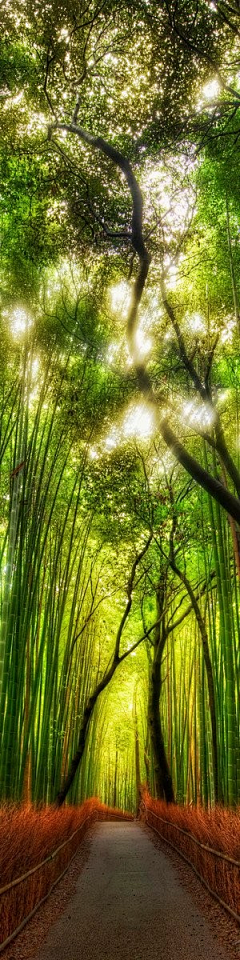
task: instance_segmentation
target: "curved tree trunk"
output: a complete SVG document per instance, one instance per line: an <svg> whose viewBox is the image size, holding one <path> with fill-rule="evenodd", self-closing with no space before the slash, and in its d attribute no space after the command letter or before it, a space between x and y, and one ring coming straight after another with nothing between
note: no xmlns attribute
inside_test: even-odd
<svg viewBox="0 0 240 960"><path fill-rule="evenodd" d="M87 734L91 717L93 713L94 707L99 695L106 687L110 682L118 665L118 659L114 659L112 664L109 670L101 682L97 686L93 695L89 699L85 708L79 734L78 744L76 752L70 764L69 770L61 789L57 795L55 803L57 807L62 806L71 787L82 758L85 746Z"/></svg>
<svg viewBox="0 0 240 960"><path fill-rule="evenodd" d="M155 780L158 799L163 799L168 803L174 802L175 800L171 774L168 764L163 737L161 724L160 711L160 696L162 683L161 678L161 662L156 658L153 663L150 684L149 709L149 725L153 752Z"/></svg>
<svg viewBox="0 0 240 960"><path fill-rule="evenodd" d="M165 417L161 417L161 405L165 400L164 395L161 391L155 392L151 376L144 361L139 361L139 354L136 342L136 334L138 311L147 279L150 263L150 256L143 235L143 197L131 165L125 156L108 142L100 136L95 136L77 124L80 101L78 99L71 123L56 121L49 126L48 135L50 140L54 131L63 130L74 134L83 142L104 155L120 169L125 177L132 198L132 224L129 239L139 259L138 271L132 287L132 296L127 321L127 336L129 349L133 362L139 388L158 416L159 430L169 449L171 449L177 461L183 465L189 475L204 489L240 524L240 506L239 499L225 489L223 485L204 469L193 456L188 453L173 432ZM202 398L209 400L207 392L186 352L184 342L173 311L164 294L164 304L177 332L181 358ZM236 488L240 493L240 477L227 449L219 418L215 409L216 421L216 448L221 455L227 469L235 484Z"/></svg>
<svg viewBox="0 0 240 960"><path fill-rule="evenodd" d="M56 798L56 806L59 807L63 804L73 782L83 756L89 725L97 699L110 682L119 664L130 655L132 651L145 638L143 637L131 648L120 656L120 646L122 635L126 621L131 611L135 577L137 568L147 551L152 538L152 534L150 534L142 549L136 556L133 562L127 586L127 601L117 632L115 646L112 663L88 700L84 710L76 752L70 763L69 770L62 786Z"/></svg>
<svg viewBox="0 0 240 960"><path fill-rule="evenodd" d="M164 625L165 579L164 573L160 578L157 588L156 595L157 614L155 631L154 636L154 656L151 668L150 677L149 705L148 712L149 727L152 745L154 762L155 783L158 798L163 799L168 803L174 802L175 800L172 779L165 748L162 730L160 712L160 699L162 684L161 672L162 658L167 636Z"/></svg>

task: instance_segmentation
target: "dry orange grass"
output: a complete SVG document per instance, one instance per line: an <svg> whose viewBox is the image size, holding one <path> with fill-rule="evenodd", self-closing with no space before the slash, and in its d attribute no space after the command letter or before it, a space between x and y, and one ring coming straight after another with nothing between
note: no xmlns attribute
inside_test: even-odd
<svg viewBox="0 0 240 960"><path fill-rule="evenodd" d="M92 798L79 807L70 806L57 809L51 806L38 809L31 805L7 805L0 808L0 889L39 864L50 855L77 830L82 827L79 831L59 852L56 856L37 871L17 885L0 895L0 946L30 913L41 899L45 897L54 882L65 869L81 841L91 822L98 819L107 819L112 816L128 817L132 816L102 805L96 798Z"/></svg>
<svg viewBox="0 0 240 960"><path fill-rule="evenodd" d="M154 800L145 790L143 797L143 802L146 806L145 814L143 808L143 817L147 815L148 823L152 826L186 856L209 886L213 892L235 912L240 916L240 810L228 810L218 806L209 811L203 808L183 807L173 804L167 805L163 802ZM215 855L196 844L193 837L205 846L221 853L225 856L237 861L236 865ZM157 820L154 814L162 819Z"/></svg>

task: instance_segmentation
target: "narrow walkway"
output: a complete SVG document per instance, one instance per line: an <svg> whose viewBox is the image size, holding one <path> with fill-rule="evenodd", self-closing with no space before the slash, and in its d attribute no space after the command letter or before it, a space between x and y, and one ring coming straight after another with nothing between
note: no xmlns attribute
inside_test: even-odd
<svg viewBox="0 0 240 960"><path fill-rule="evenodd" d="M68 903L61 919L56 921L35 960L111 960L227 960L227 955L216 942L205 920L185 889L180 885L177 873L165 854L156 849L150 838L148 829L136 823L104 822L95 825L90 856L78 880L75 895Z"/></svg>

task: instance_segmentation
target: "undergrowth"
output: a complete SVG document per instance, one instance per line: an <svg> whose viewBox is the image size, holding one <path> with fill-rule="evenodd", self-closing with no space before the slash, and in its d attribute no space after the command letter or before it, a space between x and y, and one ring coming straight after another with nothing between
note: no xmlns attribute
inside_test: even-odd
<svg viewBox="0 0 240 960"><path fill-rule="evenodd" d="M142 811L141 816L161 835L167 840L189 860L213 892L235 913L240 917L240 809L232 810L224 808L218 805L210 810L199 807L185 807L172 804L167 805L163 802L155 800L145 791L142 798ZM229 860L214 855L211 850L217 851ZM194 842L194 838L200 842L206 849ZM230 860L236 861L235 865ZM158 820L154 814L161 819Z"/></svg>
<svg viewBox="0 0 240 960"><path fill-rule="evenodd" d="M100 803L97 798L91 798L80 806L68 806L57 809L52 806L46 806L40 809L30 805L7 804L0 807L0 885L1 889L39 864L53 853L64 841L70 840L53 859L44 864L40 869L9 890L0 895L0 946L32 911L41 899L45 897L55 880L65 869L81 842L86 831L91 823L96 820L106 820L112 817L131 818L131 814L125 814L121 811L114 810ZM76 830L80 831L70 839Z"/></svg>

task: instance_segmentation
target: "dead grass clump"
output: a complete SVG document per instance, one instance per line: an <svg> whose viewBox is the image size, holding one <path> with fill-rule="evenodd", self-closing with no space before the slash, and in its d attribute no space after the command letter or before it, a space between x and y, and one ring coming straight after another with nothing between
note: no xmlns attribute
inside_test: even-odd
<svg viewBox="0 0 240 960"><path fill-rule="evenodd" d="M154 800L146 791L143 796L143 802L145 806L145 815L143 810L143 815L147 820L163 837L171 842L193 865L215 894L240 916L240 810L228 810L218 806L211 810L198 807L182 807L174 804L168 805L161 801Z"/></svg>
<svg viewBox="0 0 240 960"><path fill-rule="evenodd" d="M97 798L91 798L79 807L69 806L58 809L52 806L47 806L40 809L30 805L5 805L0 810L0 885L1 889L40 864L47 858L54 856L35 872L20 883L0 895L1 945L31 912L41 899L46 896L52 885L65 869L79 846L87 829L94 820L116 817L128 818L132 815L101 805ZM58 847L62 848L53 856Z"/></svg>

